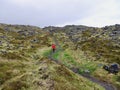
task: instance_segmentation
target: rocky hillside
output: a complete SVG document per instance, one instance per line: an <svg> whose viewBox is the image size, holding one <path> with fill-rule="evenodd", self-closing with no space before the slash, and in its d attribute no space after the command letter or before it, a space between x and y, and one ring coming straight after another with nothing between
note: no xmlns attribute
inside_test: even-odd
<svg viewBox="0 0 120 90"><path fill-rule="evenodd" d="M52 27L52 30L51 29L51 27L43 28L46 30L51 30L52 31L57 33L55 34L60 34L61 32L61 38L62 38L61 40L59 36L58 38L64 43L66 41L64 37L62 37L63 36L67 37L68 39L66 40L70 41L69 40L75 45L70 44L69 47L73 47L74 45L74 50L75 50L79 49L83 51L87 54L96 58L95 60L103 60L110 63L116 62L120 64L120 25L116 24L117 25L107 26L106 26L102 28L90 27L79 25L70 25L63 27Z"/></svg>
<svg viewBox="0 0 120 90"><path fill-rule="evenodd" d="M9 59L13 59L14 57L14 59L19 57L19 58L23 57L25 55L20 56L22 57L18 56L21 54L24 54L25 51L29 51L29 50L33 51L30 49L34 49L33 50L43 46L45 45L49 46L50 44L50 39L49 39L45 36L47 35L45 31L44 33L40 28L36 27L29 26L19 25L14 25L14 26L12 25L0 24L0 56L4 57L8 57ZM12 55L13 53L13 57Z"/></svg>
<svg viewBox="0 0 120 90"><path fill-rule="evenodd" d="M102 67L104 65L110 65L114 63L120 64L120 25L116 24L116 25L107 26L100 28L94 27L90 27L79 25L69 25L62 27L46 27L42 29L53 33L58 44L59 43L58 47L62 48L61 49L61 51L57 52L55 56L53 56L57 59L61 60L64 64L66 66L80 73L86 73L86 72L102 81L108 82L111 83L117 87L118 87L118 90L119 90L120 86L120 73L117 74L119 75L108 74L108 72L104 71Z"/></svg>
<svg viewBox="0 0 120 90"><path fill-rule="evenodd" d="M49 53L51 44L54 43L53 38L54 37L50 34L49 30L44 30L38 27L32 26L18 25L14 25L0 24L0 90L89 90L87 89L94 90L92 89L99 90L103 90L105 89L101 86L75 73L68 68L64 65L58 64L48 58ZM69 58L65 56L61 58L64 58L65 60ZM59 54L55 53L54 58ZM70 41L69 41L69 42L73 43Z"/></svg>

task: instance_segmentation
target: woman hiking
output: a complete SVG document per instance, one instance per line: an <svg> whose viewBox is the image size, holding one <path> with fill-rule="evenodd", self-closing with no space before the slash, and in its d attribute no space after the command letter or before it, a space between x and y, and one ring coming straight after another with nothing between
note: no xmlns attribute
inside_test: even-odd
<svg viewBox="0 0 120 90"><path fill-rule="evenodd" d="M54 53L56 49L56 45L54 44L52 44L52 49L53 53Z"/></svg>

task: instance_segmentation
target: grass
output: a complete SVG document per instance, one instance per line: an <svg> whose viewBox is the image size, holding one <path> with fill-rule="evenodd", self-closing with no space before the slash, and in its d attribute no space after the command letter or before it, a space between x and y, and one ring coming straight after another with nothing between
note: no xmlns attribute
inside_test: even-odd
<svg viewBox="0 0 120 90"><path fill-rule="evenodd" d="M27 86L26 82L20 80L16 81L18 80L15 81L11 83L8 83L10 84L2 89L3 90L24 90L28 88L28 84Z"/></svg>
<svg viewBox="0 0 120 90"><path fill-rule="evenodd" d="M79 76L76 74L72 72L63 66L52 64L54 65L50 65L51 68L50 69L52 68L53 69L49 71L53 71L52 74L53 74L52 77L55 83L54 86L55 84L55 90L87 90L90 89L88 90L92 89L90 90L94 89L98 89L99 88L101 90L105 90L101 87L100 87L84 78L80 76Z"/></svg>
<svg viewBox="0 0 120 90"><path fill-rule="evenodd" d="M6 46L1 46L0 50L4 49L7 53L5 54L1 54L0 56L5 58L0 60L0 86L3 86L2 90L46 90L52 87L56 90L104 90L101 86L97 85L78 75L72 72L64 66L58 65L55 63L47 59L47 58L51 53L50 47L49 47L52 41L52 40L51 36L44 33L40 31L41 32L36 31L36 28L34 31L39 34L37 34L32 36L27 36L19 34L15 31L23 29L29 30L24 32L28 32L31 28L23 27L23 28L17 27L13 27L11 24L11 30L14 30L6 34L4 30L0 28L0 35L7 35L8 40L4 40L5 45L6 44L8 43L14 47L10 50L8 50ZM80 68L80 74L81 72L83 73L87 68L92 74L97 68L97 63L94 63L90 61L86 58L79 52L69 50L72 42L69 39L67 44L66 40L69 38L68 37L64 40L65 34L63 38L62 36L60 40L66 41L65 44L60 41L59 42L63 44L64 51L59 50L55 52L57 53L52 54L52 55L55 59L60 60L64 63L63 64L69 68L75 67L76 68ZM85 42L85 50L89 50L88 49L89 44L92 48L92 45L93 44ZM114 80L117 81L116 84L119 82L119 77L114 77ZM88 33L84 33L85 36L91 36L92 35ZM102 52L102 50L97 48L98 52ZM34 43L30 42L35 40L37 40L37 42L32 42ZM24 46L21 48L18 46L20 45ZM115 51L114 51L114 53L120 53ZM49 76L45 78L45 75ZM118 59L120 58L116 58L116 60ZM106 76L102 76L100 77L104 77ZM58 36L59 37L63 35ZM66 49L69 48L68 50Z"/></svg>
<svg viewBox="0 0 120 90"><path fill-rule="evenodd" d="M106 72L108 71L103 70L101 65L107 64L115 62L120 63L119 60L119 50L120 50L119 46L115 45L115 42L114 42L109 39L106 38L108 38L105 34L103 37L97 38L100 34L102 32L97 31L98 34L94 34L97 36L92 35L91 31L88 30L87 32L83 32L83 37L79 36L84 40L74 43L74 45L69 43L68 41L70 41L68 37L68 40L66 40L66 38L67 36L60 38L61 37L57 37L58 40L58 42L59 40L62 47L61 47L65 49L65 51L57 53L56 58L57 56L57 59L62 61L65 66L70 67L68 68L75 67L80 68L79 73L83 73L86 71L84 70L89 70L91 75L92 75L103 81L106 81L111 83L117 87L118 87L119 90L120 85L119 78L118 78L120 75L110 75ZM77 49L74 49L72 48L76 46ZM57 36L58 36L61 34L57 33ZM63 43L65 40L65 44ZM67 43L68 45L68 46L66 45ZM78 45L75 44L77 43ZM65 46L65 48L64 47Z"/></svg>
<svg viewBox="0 0 120 90"><path fill-rule="evenodd" d="M44 57L48 57L51 53L51 50L45 50L43 54Z"/></svg>
<svg viewBox="0 0 120 90"><path fill-rule="evenodd" d="M55 64L57 63L52 62L47 59L45 59L42 61L40 60L42 64L38 64L39 68L35 70L33 68L34 73L28 74L27 74L16 79L10 82L6 85L5 86L2 90L19 90L17 89L22 90L46 90L50 88L53 88L55 90L86 90L90 89L91 90L95 89L104 90L102 87L96 84L91 82L84 78L72 72L63 66L59 65ZM45 74L49 76L49 77L45 79L43 78L42 78ZM39 71L40 68L40 70L44 69L45 70L41 71ZM44 62L46 62L46 63L42 63ZM45 69L43 68L47 68ZM39 84L40 83L42 84Z"/></svg>
<svg viewBox="0 0 120 90"><path fill-rule="evenodd" d="M73 54L69 52L73 52L69 50L68 52L68 50L64 51L58 50L53 54L53 58L57 60L61 60L63 64L69 68L79 68L79 73L83 73L87 70L92 74L97 68L97 64L93 62L88 61L83 59L84 60L81 60L81 56L80 58L78 54L78 58L80 59L76 60L74 54ZM46 56L46 57L50 55L51 51L52 50L46 50L43 55Z"/></svg>
<svg viewBox="0 0 120 90"><path fill-rule="evenodd" d="M76 67L74 68L79 68L79 73L84 73L85 70L89 70L90 73L93 73L97 68L97 64L96 64L93 62L88 61L86 60L82 60L80 56L78 56L79 58L80 59L76 60L74 55L75 54L69 53L73 51L68 50L70 51L65 50L67 51L58 52L55 54L54 55L55 58L62 61L65 65L66 66L70 68ZM61 54L63 55L60 55Z"/></svg>
<svg viewBox="0 0 120 90"><path fill-rule="evenodd" d="M113 63L111 62L116 62L120 64L119 60L120 61L119 53L120 51L120 47L114 44L116 43L112 42L112 40L109 40L101 38L97 39L99 38L91 37L93 38L90 38L85 41L83 41L79 42L79 46L80 45L82 50L88 52L86 51L90 51L93 55L95 58L96 56L96 60L100 60L101 58L105 63L104 58L105 59L108 60L105 62ZM103 57L104 59L102 59Z"/></svg>
<svg viewBox="0 0 120 90"><path fill-rule="evenodd" d="M55 71L51 73L53 74L52 77L55 83L54 86L55 84L55 90L62 90L60 89L65 90L88 90L88 88L91 89L99 88L101 89L99 90L103 90L103 88L101 88L99 86L95 86L97 85L92 83L93 82L90 82L82 77L80 77L67 69L63 66L56 66L55 64L53 65L49 65L51 70L48 71ZM72 65L76 65L78 63L76 62L75 62L74 58L68 53L66 52L68 51L57 51L57 52L53 54L53 57L58 60L62 60L62 61L66 67L67 65L68 67ZM48 55L50 54L50 49L48 50L46 50L43 55L47 56ZM72 88L71 86L72 84Z"/></svg>
<svg viewBox="0 0 120 90"><path fill-rule="evenodd" d="M2 90L19 90L17 89L24 90L36 90L45 89L51 86L48 85L50 84L46 84L45 86L39 86L38 82L39 83L40 82L44 84L45 83L47 83L47 80L51 82L54 82L54 87L52 87L56 90L62 90L60 89L66 90L64 89L71 90L86 90L95 88L96 89L104 90L103 88L98 85L95 84L75 74L64 67L56 64L45 59L45 57L43 60L38 59L37 61L31 58L30 60L25 63L23 60L22 62L15 60L10 61L12 62L8 62L6 58L6 62L0 65L0 70L2 70L4 71L2 71L4 75L1 74L1 77L3 80L3 76L8 79L4 79L6 81L10 80L11 79L11 81L3 86ZM51 50L48 48L41 48L43 49L38 49L36 52L37 55L40 55L40 57L44 57L48 55L50 55L49 54ZM73 64L72 58L69 54L65 52L64 55L65 59L70 59L70 63L71 61ZM45 73L43 73L39 74L39 70L36 69L42 68L46 67L47 67ZM50 78L50 79L45 80L42 78L44 74L48 74ZM15 79L12 79L13 78L17 76L22 75L22 71L24 73L28 72L27 75L24 75L19 77ZM5 75L6 72L7 71L5 70L11 71L9 77ZM42 62L46 62L42 64L37 63L37 65L34 65L35 62L39 62L38 61ZM30 55L34 55L35 52L29 52ZM57 52L57 56L56 54L55 57L59 57L58 56L60 52ZM19 72L14 72L13 74L14 69ZM29 74L30 71L32 74ZM2 84L5 83L4 81ZM27 58L29 59L28 56ZM34 73L32 73L33 71ZM51 81L52 80L54 81Z"/></svg>
<svg viewBox="0 0 120 90"><path fill-rule="evenodd" d="M55 51L57 52L53 53L53 58L57 60L60 59L60 55L61 51Z"/></svg>
<svg viewBox="0 0 120 90"><path fill-rule="evenodd" d="M1 59L0 66L0 84L2 84L6 81L12 78L25 72L25 69L23 69L27 66L26 65L18 61L4 61L6 60L2 61Z"/></svg>

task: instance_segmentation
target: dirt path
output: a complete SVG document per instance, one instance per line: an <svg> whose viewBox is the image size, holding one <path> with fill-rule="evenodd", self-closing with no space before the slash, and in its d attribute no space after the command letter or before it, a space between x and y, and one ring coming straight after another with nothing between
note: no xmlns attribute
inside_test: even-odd
<svg viewBox="0 0 120 90"><path fill-rule="evenodd" d="M101 81L94 77L88 74L80 74L72 69L67 67L67 68L71 70L77 74L79 74L79 75L84 77L95 83L96 83L105 88L105 90L117 90L116 87L111 84L107 82ZM50 60L54 61L58 64L63 65L61 61L60 63L60 60L57 60L52 57L52 51L48 57ZM61 49L61 48L55 36L54 37L52 32L51 35L53 36L53 40L58 47L58 50Z"/></svg>
<svg viewBox="0 0 120 90"><path fill-rule="evenodd" d="M80 75L81 76L85 77L86 78L95 83L96 83L105 88L105 90L117 90L113 85L103 81L98 80L97 78L93 77L88 74L80 74L78 73L80 72L75 72L74 70L67 67L65 68L67 68L74 72L75 73ZM63 65L62 62L59 62L61 61L54 59L50 54L48 58L53 61L60 65Z"/></svg>
<svg viewBox="0 0 120 90"><path fill-rule="evenodd" d="M98 84L105 88L105 90L117 90L113 85L103 81L98 80L97 78L93 77L88 74L82 74L82 76L88 79L93 82Z"/></svg>

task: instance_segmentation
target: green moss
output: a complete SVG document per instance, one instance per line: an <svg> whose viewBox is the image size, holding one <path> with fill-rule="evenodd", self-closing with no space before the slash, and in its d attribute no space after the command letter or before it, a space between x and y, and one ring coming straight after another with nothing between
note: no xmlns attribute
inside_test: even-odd
<svg viewBox="0 0 120 90"><path fill-rule="evenodd" d="M21 74L25 71L24 68L27 67L23 64L19 62L14 61L16 62L12 62L8 61L10 62L7 61L5 62L0 62L0 84L2 84L6 81L20 74L21 72Z"/></svg>
<svg viewBox="0 0 120 90"><path fill-rule="evenodd" d="M60 89L67 90L86 90L91 89L92 90L94 87L94 89L98 89L99 88L99 90L103 90L105 89L101 88L100 87L96 85L91 82L90 82L83 78L78 76L64 67L56 67L56 69L54 73L54 78L53 76L55 83L55 90L62 90Z"/></svg>
<svg viewBox="0 0 120 90"><path fill-rule="evenodd" d="M49 50L45 50L47 51L44 51L43 55L44 57L48 57L51 53L53 51Z"/></svg>
<svg viewBox="0 0 120 90"><path fill-rule="evenodd" d="M26 83L26 82L19 80L20 81L15 81L8 84L10 85L8 85L1 90L24 90L29 87L28 86Z"/></svg>
<svg viewBox="0 0 120 90"><path fill-rule="evenodd" d="M10 53L3 54L0 56L4 58L4 57L8 59L19 59L19 60L23 58L17 53L12 53L8 52Z"/></svg>

